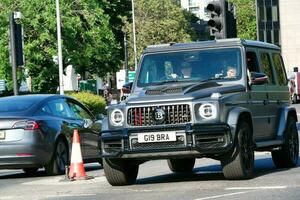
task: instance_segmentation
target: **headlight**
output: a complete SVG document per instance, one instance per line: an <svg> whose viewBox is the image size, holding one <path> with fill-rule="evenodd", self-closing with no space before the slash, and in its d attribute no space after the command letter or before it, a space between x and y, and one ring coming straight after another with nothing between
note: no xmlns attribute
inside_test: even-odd
<svg viewBox="0 0 300 200"><path fill-rule="evenodd" d="M202 104L199 108L199 114L201 118L206 119L215 119L217 116L217 110L215 105L210 103L206 103Z"/></svg>
<svg viewBox="0 0 300 200"><path fill-rule="evenodd" d="M113 126L123 126L124 120L124 116L123 112L119 109L115 109L111 112L110 116L110 120Z"/></svg>

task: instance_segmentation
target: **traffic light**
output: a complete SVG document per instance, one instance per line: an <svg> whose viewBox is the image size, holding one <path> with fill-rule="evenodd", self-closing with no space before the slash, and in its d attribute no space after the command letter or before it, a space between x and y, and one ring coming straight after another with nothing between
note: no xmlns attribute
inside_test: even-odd
<svg viewBox="0 0 300 200"><path fill-rule="evenodd" d="M210 18L208 22L207 23L210 28L210 39L222 39L226 38L226 11L225 0L217 0L209 2L206 8L207 12L210 14Z"/></svg>
<svg viewBox="0 0 300 200"><path fill-rule="evenodd" d="M215 0L208 3L208 4L206 8L207 12L210 14L210 18L208 22L207 23L210 28L210 39L216 39L233 38L237 37L236 23L235 12L235 7L232 3L228 3L227 0Z"/></svg>

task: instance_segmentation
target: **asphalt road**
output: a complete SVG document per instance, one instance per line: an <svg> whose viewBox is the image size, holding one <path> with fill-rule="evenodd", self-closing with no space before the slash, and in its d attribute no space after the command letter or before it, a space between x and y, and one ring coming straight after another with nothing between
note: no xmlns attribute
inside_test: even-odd
<svg viewBox="0 0 300 200"><path fill-rule="evenodd" d="M92 199L135 200L141 199L146 200L202 200L218 199L227 200L251 200L255 199L262 200L300 200L300 159L297 167L292 169L276 169L272 161L270 153L266 152L256 153L255 168L255 175L253 179L237 181L229 181L224 179L219 162L209 159L198 159L195 166L193 173L188 174L172 173L169 169L165 160L150 161L143 164L140 167L137 183L131 186L115 187L110 186L106 181L102 167L98 163L86 164L86 173L94 179L70 182L64 180L64 176L59 176L47 177L42 169L36 176L32 177L26 175L20 170L0 170L0 200L16 200L20 199L25 200L29 199L32 200L48 199L52 200L86 199L88 200ZM300 114L300 104L295 106Z"/></svg>

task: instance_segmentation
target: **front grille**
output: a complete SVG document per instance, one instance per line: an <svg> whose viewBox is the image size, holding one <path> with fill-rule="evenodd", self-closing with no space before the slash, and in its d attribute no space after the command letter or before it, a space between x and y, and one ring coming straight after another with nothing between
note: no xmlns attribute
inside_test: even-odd
<svg viewBox="0 0 300 200"><path fill-rule="evenodd" d="M191 115L190 106L186 104L181 104L179 105L170 105L158 106L140 107L130 108L128 111L127 119L127 123L132 126L147 126L165 124L181 124L186 123L191 121ZM163 109L165 113L165 117L164 120L160 121L159 122L154 119L154 111L159 108Z"/></svg>
<svg viewBox="0 0 300 200"><path fill-rule="evenodd" d="M137 138L130 138L131 149L134 150L151 150L162 149L179 148L186 147L185 136L183 135L177 135L176 137L176 141L165 142L161 142L143 143L139 143L137 142Z"/></svg>

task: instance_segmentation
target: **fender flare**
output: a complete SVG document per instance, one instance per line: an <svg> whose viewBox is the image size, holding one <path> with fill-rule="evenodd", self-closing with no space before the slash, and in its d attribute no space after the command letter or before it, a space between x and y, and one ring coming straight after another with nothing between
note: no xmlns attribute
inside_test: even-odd
<svg viewBox="0 0 300 200"><path fill-rule="evenodd" d="M297 120L295 121L299 121L297 119L297 113L295 108L290 106L288 107L282 107L280 110L280 114L278 123L277 134L276 134L278 138L282 138L285 130L286 128L288 116L292 116Z"/></svg>
<svg viewBox="0 0 300 200"><path fill-rule="evenodd" d="M250 123L251 128L253 128L252 125L253 125L252 118L252 114L250 110L245 108L240 107L237 107L233 108L229 111L227 119L227 122L230 127L232 135L233 140L235 141L236 137L236 131L238 123L242 115L246 115L249 119L251 124Z"/></svg>
<svg viewBox="0 0 300 200"><path fill-rule="evenodd" d="M101 132L103 131L107 131L109 129L108 124L108 117L106 117L102 119L102 123Z"/></svg>

